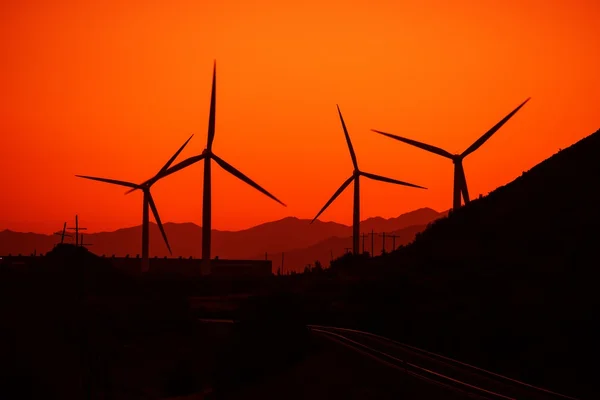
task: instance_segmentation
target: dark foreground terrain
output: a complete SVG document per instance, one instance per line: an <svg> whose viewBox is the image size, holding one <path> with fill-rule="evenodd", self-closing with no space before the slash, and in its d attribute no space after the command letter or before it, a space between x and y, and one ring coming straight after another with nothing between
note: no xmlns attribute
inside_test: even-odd
<svg viewBox="0 0 600 400"><path fill-rule="evenodd" d="M362 354L348 348L336 341L318 335L314 335L309 338L310 350L303 359L283 369L278 369L271 374L229 391L222 394L222 399L314 399L318 400L335 399L416 399L471 399L466 393L421 380L390 367Z"/></svg>
<svg viewBox="0 0 600 400"><path fill-rule="evenodd" d="M431 224L413 243L377 258L348 255L333 261L328 269L256 281L202 279L192 280L150 274L143 278L126 277L83 248L60 246L34 264L0 268L0 398L90 399L158 399L205 392L208 396L232 398L302 398L309 393L318 399L331 391L357 397L401 396L410 383L395 378L385 379L386 373L345 358L354 356L307 333L305 323L355 328L376 333L548 389L584 399L600 398L596 377L600 331L596 320L600 302L597 287L598 243L600 219L600 131L549 158L509 184ZM198 317L236 319L238 324L200 324Z"/></svg>
<svg viewBox="0 0 600 400"><path fill-rule="evenodd" d="M301 360L308 351L307 331L303 323L281 319L275 324L269 324L269 311L248 303L248 317L234 326L200 323L190 308L185 286L158 279L136 280L112 270L104 260L82 249L67 245L58 247L36 264L2 269L0 275L0 399L105 399L160 399L204 392L223 393Z"/></svg>
<svg viewBox="0 0 600 400"><path fill-rule="evenodd" d="M596 374L600 353L597 311L600 306L600 296L597 289L599 256L598 245L600 216L600 130L541 163L508 184L433 223L410 244L380 257L356 256L348 255L334 261L327 270L282 278L277 290L295 295L308 320L325 325L352 327L373 332L549 389L581 398L600 398Z"/></svg>

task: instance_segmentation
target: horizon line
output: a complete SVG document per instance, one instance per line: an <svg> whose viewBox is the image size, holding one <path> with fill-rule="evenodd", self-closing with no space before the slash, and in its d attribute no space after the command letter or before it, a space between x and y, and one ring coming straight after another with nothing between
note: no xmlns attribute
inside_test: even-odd
<svg viewBox="0 0 600 400"><path fill-rule="evenodd" d="M239 232L251 229L262 225L282 221L286 219L290 219L305 220L310 222L313 218L302 218L294 216L287 216L282 218L278 219L261 222L244 228L236 229L211 229L211 231L226 232ZM439 214L447 213L449 210L438 211L430 207L421 207L398 215L389 217L375 216L369 217L361 221L361 222L379 218L381 219L388 220L401 217L401 216L421 210L429 209ZM136 225L132 225L116 228L113 230L90 231L89 228L84 235L108 233L113 233L122 230L137 228L141 227L142 223ZM0 232L8 231L13 233L32 234L51 236L60 231L59 229L49 233L44 232L24 231L15 230L7 228L2 228ZM163 222L163 225L169 224L178 225L191 224L201 228L202 226L192 221L177 222L175 221ZM318 219L314 222L329 223L333 223L351 228L351 223L347 224L333 220L326 220ZM156 221L149 221L150 224L157 226Z"/></svg>

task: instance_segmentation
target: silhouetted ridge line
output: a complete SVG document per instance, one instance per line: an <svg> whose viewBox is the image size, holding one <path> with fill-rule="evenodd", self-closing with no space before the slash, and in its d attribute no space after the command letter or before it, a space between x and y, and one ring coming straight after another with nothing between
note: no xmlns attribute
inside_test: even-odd
<svg viewBox="0 0 600 400"><path fill-rule="evenodd" d="M97 256L86 248L82 246L77 246L73 244L59 243L53 249L46 253L46 257L54 258L55 257L65 258L76 257L86 257L97 258Z"/></svg>
<svg viewBox="0 0 600 400"><path fill-rule="evenodd" d="M263 223L247 229L236 231L227 231L213 230L213 252L222 259L238 259L263 260L267 251L269 260L279 263L281 259L281 253L285 252L285 262L290 271L295 270L300 273L305 266L319 260L324 266L328 265L332 257L341 255L345 247L351 246L353 227L335 222L326 222L316 221L310 226L310 219L290 217L279 220ZM373 230L377 232L396 233L402 236L396 241L396 245L405 245L414 239L415 234L423 230L428 223L447 214L430 209L420 209L401 214L393 218L367 218L360 222L363 233ZM107 232L86 233L86 240L93 244L94 254L121 257L128 254L133 258L137 258L139 253L139 240L143 227L139 225ZM61 240L59 236L32 233L28 234L5 231L0 233L0 256L23 254L29 256L36 248L39 253L45 253ZM173 257L194 258L202 257L198 244L202 237L202 227L192 223L170 223L162 224L173 246ZM162 241L158 227L154 222L149 222L151 258L170 256ZM378 248L382 238L376 236L375 241ZM74 238L66 238L65 243L75 243ZM388 247L394 242L386 237Z"/></svg>
<svg viewBox="0 0 600 400"><path fill-rule="evenodd" d="M331 274L356 275L356 285L352 286L352 300L346 303L347 312L363 315L363 325L390 331L402 341L530 384L582 398L599 398L595 362L599 358L597 312L600 302L597 291L598 239L597 231L600 224L600 129L592 134L541 162L511 182L431 223L412 243L394 252L370 259L364 258L341 257L332 263ZM584 396L587 391L597 394Z"/></svg>
<svg viewBox="0 0 600 400"><path fill-rule="evenodd" d="M445 218L441 218L431 223L429 228L417 235L414 245L420 246L430 242L455 241L460 237L467 236L479 241L485 240L476 233L484 232L499 240L498 234L492 234L497 227L513 224L514 230L506 240L516 237L525 240L529 230L536 224L548 227L548 232L559 236L568 234L560 229L559 222L570 229L581 231L582 227L590 226L591 221L590 217L597 217L599 208L593 199L600 200L600 190L596 187L600 173L600 130L590 135L536 165L508 184L499 187L480 199L473 201L466 206L452 212ZM516 228L523 224L525 229Z"/></svg>

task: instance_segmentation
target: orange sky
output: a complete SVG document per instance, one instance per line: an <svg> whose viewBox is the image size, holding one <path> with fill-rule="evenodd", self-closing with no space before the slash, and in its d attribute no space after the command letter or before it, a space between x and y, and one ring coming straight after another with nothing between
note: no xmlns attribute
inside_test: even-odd
<svg viewBox="0 0 600 400"><path fill-rule="evenodd" d="M11 1L0 4L0 170L0 228L51 232L78 213L83 225L94 232L141 224L141 193L123 196L124 188L74 178L76 173L142 182L153 175L192 132L196 135L179 159L199 153L205 147L213 58L218 62L217 119L214 151L289 205L286 209L213 165L213 228L236 230L290 215L311 219L351 172L352 166L335 107L339 103L352 138L361 169L426 186L426 191L361 180L361 217L391 217L421 207L448 210L452 197L452 162L369 132L372 127L421 140L459 153L527 97L533 99L490 140L463 162L471 196L485 194L600 127L600 24L600 3L594 0L512 1L381 0L377 1L214 1L124 2L107 0L99 2ZM201 221L202 165L196 165L153 186L153 194L163 221ZM351 187L321 217L351 224Z"/></svg>

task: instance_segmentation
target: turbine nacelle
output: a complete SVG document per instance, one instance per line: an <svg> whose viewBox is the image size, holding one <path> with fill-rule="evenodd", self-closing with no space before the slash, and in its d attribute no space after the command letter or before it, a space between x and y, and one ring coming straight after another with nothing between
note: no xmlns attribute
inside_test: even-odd
<svg viewBox="0 0 600 400"><path fill-rule="evenodd" d="M203 205L202 242L202 255L203 261L210 261L211 211L211 200L210 161L214 161L223 169L267 196L284 206L287 206L274 196L224 160L212 153L212 146L215 135L216 97L216 60L214 60L212 86L207 141L207 145L200 155L193 156L171 167L171 165L192 137L192 135L158 172L155 176L140 184L103 178L84 176L78 176L83 178L110 183L131 188L126 194L136 190L141 190L144 194L142 249L144 264L148 264L148 207L150 208L160 229L167 246L171 251L153 200L150 191L150 187L159 180L200 161L205 160L205 171Z"/></svg>
<svg viewBox="0 0 600 400"><path fill-rule="evenodd" d="M528 98L512 111L479 138L461 154L452 154L445 150L435 146L404 137L381 131L372 129L376 133L383 135L429 152L452 160L455 169L454 178L453 208L458 208L461 204L460 196L463 197L465 204L470 202L464 170L462 166L462 162L465 157L478 149L488 140L511 118L531 99Z"/></svg>
<svg viewBox="0 0 600 400"><path fill-rule="evenodd" d="M209 263L211 258L211 201L211 161L213 161L227 172L284 206L285 204L230 164L212 152L212 147L215 136L216 120L216 60L213 67L212 89L211 93L207 140L206 148L199 155L193 156L177 164L162 171L162 177L166 176L204 160L203 200L202 211L202 256L203 262Z"/></svg>
<svg viewBox="0 0 600 400"><path fill-rule="evenodd" d="M160 231L169 253L173 254L165 232L153 198L151 194L150 189L154 183L166 176L166 172L170 169L171 165L175 160L194 135L191 135L181 147L177 151L157 173L155 176L140 184L124 181L112 179L88 176L76 175L77 177L131 188L126 194L136 190L140 190L144 193L143 209L142 232L142 256L144 264L147 268L149 243L148 232L148 206L152 213Z"/></svg>
<svg viewBox="0 0 600 400"><path fill-rule="evenodd" d="M358 254L359 237L360 233L359 227L360 223L360 207L359 178L361 176L377 181L418 188L427 189L420 186L405 182L382 176L361 171L358 166L356 155L354 151L348 131L341 112L339 106L337 106L339 116L348 148L354 168L352 175L341 185L333 195L312 220L311 224L325 211L346 188L353 182L354 188L353 217L353 254Z"/></svg>
<svg viewBox="0 0 600 400"><path fill-rule="evenodd" d="M158 175L151 178L138 185L138 188L129 191L125 193L128 194L137 189L144 191L145 191L149 190L152 186L154 184L159 180L161 179L161 175Z"/></svg>

